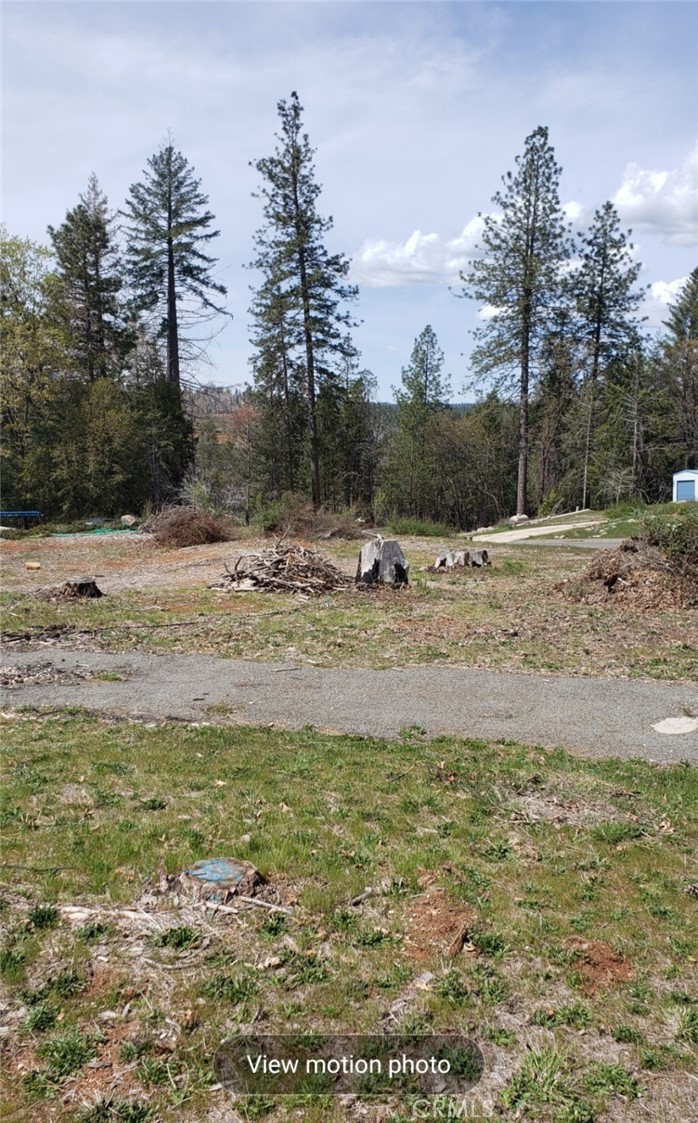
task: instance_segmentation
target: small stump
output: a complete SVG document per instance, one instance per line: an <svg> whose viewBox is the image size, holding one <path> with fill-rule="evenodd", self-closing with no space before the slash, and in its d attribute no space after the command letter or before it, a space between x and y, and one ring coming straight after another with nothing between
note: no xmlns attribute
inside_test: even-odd
<svg viewBox="0 0 698 1123"><path fill-rule="evenodd" d="M94 578L85 578L73 578L65 582L60 588L59 595L67 599L84 597L91 598L98 598L104 595L98 587Z"/></svg>
<svg viewBox="0 0 698 1123"><path fill-rule="evenodd" d="M178 881L184 891L203 900L210 900L223 905L237 894L253 897L256 890L266 880L251 862L232 858L212 858L199 861L179 875Z"/></svg>

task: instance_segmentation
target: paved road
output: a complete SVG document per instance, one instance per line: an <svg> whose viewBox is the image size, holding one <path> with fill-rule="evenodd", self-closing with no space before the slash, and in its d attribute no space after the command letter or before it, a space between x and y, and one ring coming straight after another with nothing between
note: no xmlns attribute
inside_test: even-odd
<svg viewBox="0 0 698 1123"><path fill-rule="evenodd" d="M310 723L321 729L390 737L409 725L419 725L431 734L453 734L470 738L509 739L529 744L564 748L590 756L638 757L663 762L698 759L698 732L664 735L651 728L665 719L698 714L698 685L583 678L516 675L446 666L422 666L391 670L331 670L288 664L264 664L193 655L117 654L51 649L17 652L5 647L1 662L29 680L3 692L3 706L79 706L105 714L190 720L220 720L221 707L229 710L224 719L244 723L272 723L296 730ZM75 680L75 675L119 673L122 681ZM48 677L57 672L65 681L31 683L31 676Z"/></svg>
<svg viewBox="0 0 698 1123"><path fill-rule="evenodd" d="M562 538L558 539L535 539L526 539L516 543L517 545L534 546L576 548L601 550L599 549L610 549L618 547L625 539L566 539Z"/></svg>

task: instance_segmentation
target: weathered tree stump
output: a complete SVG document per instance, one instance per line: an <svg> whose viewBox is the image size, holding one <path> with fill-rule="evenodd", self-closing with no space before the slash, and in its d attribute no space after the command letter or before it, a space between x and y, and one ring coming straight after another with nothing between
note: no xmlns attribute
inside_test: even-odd
<svg viewBox="0 0 698 1123"><path fill-rule="evenodd" d="M68 599L81 597L96 598L101 597L104 595L98 587L94 578L88 578L73 578L65 582L60 588L60 595Z"/></svg>
<svg viewBox="0 0 698 1123"><path fill-rule="evenodd" d="M489 559L488 552L485 548L480 550L471 550L470 554L469 565L476 567L488 566L491 564Z"/></svg>
<svg viewBox="0 0 698 1123"><path fill-rule="evenodd" d="M398 586L407 585L409 566L396 540L386 540L378 536L362 546L355 580L357 585L370 586L376 584Z"/></svg>
<svg viewBox="0 0 698 1123"><path fill-rule="evenodd" d="M429 568L435 572L441 570L451 570L457 568L478 567L490 565L487 549L475 550L464 550L451 550L437 556L433 565Z"/></svg>
<svg viewBox="0 0 698 1123"><path fill-rule="evenodd" d="M453 550L442 554L438 555L432 567L433 570L445 569L448 570L458 567L466 567L470 565L470 552L466 550Z"/></svg>

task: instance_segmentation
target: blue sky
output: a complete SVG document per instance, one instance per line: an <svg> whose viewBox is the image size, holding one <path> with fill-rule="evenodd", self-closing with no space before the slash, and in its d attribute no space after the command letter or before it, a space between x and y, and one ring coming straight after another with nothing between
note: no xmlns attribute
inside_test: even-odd
<svg viewBox="0 0 698 1123"><path fill-rule="evenodd" d="M195 167L222 233L215 247L233 318L209 349L213 365L202 377L229 386L249 380L248 315L252 234L262 221L252 161L273 151L277 100L298 90L323 192L318 207L336 221L328 243L352 259L352 277L360 286L358 342L364 364L378 376L380 397L387 399L421 329L430 322L443 346L455 396L463 398L477 307L450 294L477 243L477 213L489 210L491 197L535 126L546 124L562 170L561 199L581 227L607 198L616 201L625 225L633 227L644 285L651 286L644 309L652 325L660 324L667 302L697 263L698 223L695 50L698 10L693 3L373 2L257 3L4 3L3 215L10 232L45 242L47 224L58 225L95 171L115 210L171 128L175 143Z"/></svg>

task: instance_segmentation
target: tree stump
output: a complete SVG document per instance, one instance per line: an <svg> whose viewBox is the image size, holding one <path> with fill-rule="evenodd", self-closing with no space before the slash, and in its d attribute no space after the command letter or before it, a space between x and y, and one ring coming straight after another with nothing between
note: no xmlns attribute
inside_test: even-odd
<svg viewBox="0 0 698 1123"><path fill-rule="evenodd" d="M94 598L102 597L104 595L97 585L95 578L85 578L73 578L65 582L60 589L60 595L69 599L81 597Z"/></svg>
<svg viewBox="0 0 698 1123"><path fill-rule="evenodd" d="M376 584L398 586L407 585L409 566L396 540L385 540L379 536L362 546L355 580L357 585L368 586Z"/></svg>
<svg viewBox="0 0 698 1123"><path fill-rule="evenodd" d="M487 549L469 550L463 550L451 550L437 556L433 565L429 568L435 572L441 570L451 570L456 568L479 567L490 565Z"/></svg>
<svg viewBox="0 0 698 1123"><path fill-rule="evenodd" d="M434 564L431 568L435 571L441 569L449 570L458 567L467 567L470 563L470 552L466 550L453 550L439 555L435 560Z"/></svg>

